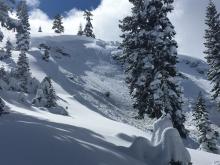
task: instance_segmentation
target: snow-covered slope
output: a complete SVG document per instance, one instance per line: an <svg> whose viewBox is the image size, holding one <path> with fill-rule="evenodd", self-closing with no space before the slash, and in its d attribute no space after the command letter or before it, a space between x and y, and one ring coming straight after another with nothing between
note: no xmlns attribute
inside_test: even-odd
<svg viewBox="0 0 220 165"><path fill-rule="evenodd" d="M136 137L140 136L151 139L151 125L153 121L147 119L140 121L133 118L136 114L132 107L132 101L129 95L127 87L124 81L124 75L122 69L111 57L111 51L115 49L114 45L97 40L74 36L61 36L39 37L32 37L32 44L31 49L28 54L32 75L40 81L47 75L52 78L54 86L59 97L59 105L63 106L69 114L69 116L56 115L38 108L25 104L19 103L19 98L3 96L11 112L9 115L5 115L0 118L0 135L1 157L0 164L9 165L19 164L26 165L58 165L62 164L67 165L88 165L114 165L119 164L134 165L141 165L146 163L120 150L120 146L129 147ZM194 99L197 95L198 91L205 90L209 99L208 91L210 87L205 75L201 73L207 69L207 65L202 61L184 56L180 56L180 63L178 67L188 79L182 80L186 103L185 107L188 117L187 123L193 138L196 133L191 121L191 116L190 107ZM199 152L194 150L189 150L192 155L192 160L195 165L209 165L216 161L220 161L220 156L203 152ZM41 53L38 46L43 43L51 47L51 57L49 62L46 62L41 59ZM214 108L210 106L212 121L219 125L220 114ZM13 61L0 62L8 68L13 68L17 59L18 52L13 52ZM193 61L197 64L194 66Z"/></svg>

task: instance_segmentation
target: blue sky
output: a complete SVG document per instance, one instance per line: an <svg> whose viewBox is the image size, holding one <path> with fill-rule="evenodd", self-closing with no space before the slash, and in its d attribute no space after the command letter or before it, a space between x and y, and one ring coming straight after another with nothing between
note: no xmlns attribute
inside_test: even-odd
<svg viewBox="0 0 220 165"><path fill-rule="evenodd" d="M40 0L40 4L39 8L43 11L47 13L50 17L52 17L57 14L60 13L65 13L63 12L68 11L74 8L85 10L86 9L93 9L97 7L100 3L101 0Z"/></svg>

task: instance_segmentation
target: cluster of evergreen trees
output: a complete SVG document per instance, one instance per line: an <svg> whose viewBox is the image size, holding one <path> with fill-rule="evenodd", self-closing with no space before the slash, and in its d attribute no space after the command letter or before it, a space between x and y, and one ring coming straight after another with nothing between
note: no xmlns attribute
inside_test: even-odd
<svg viewBox="0 0 220 165"><path fill-rule="evenodd" d="M200 92L194 108L193 114L197 129L198 129L199 133L198 139L200 144L200 148L203 150L210 152L218 153L217 142L219 136L218 132L211 128L211 122L210 122L208 113L206 109L205 100L201 92Z"/></svg>
<svg viewBox="0 0 220 165"><path fill-rule="evenodd" d="M177 56L177 44L174 38L175 34L174 28L167 15L173 10L173 0L152 0L148 2L146 1L130 0L134 7L132 9L132 15L125 18L121 21L120 27L123 33L122 38L123 38L122 47L124 51L122 59L126 64L127 82L129 86L131 94L135 100L134 107L139 110L139 118L143 118L146 113L150 117L159 118L164 114L170 114L174 127L177 128L181 136L185 138L187 134L187 132L184 126L185 118L181 106L182 104L181 89L176 81L178 73L176 70Z"/></svg>
<svg viewBox="0 0 220 165"><path fill-rule="evenodd" d="M150 118L159 118L166 113L170 115L174 126L183 138L187 137L187 131L184 126L185 118L182 108L182 90L177 80L179 74L176 69L176 64L178 63L177 52L177 44L174 38L176 33L173 26L168 17L168 15L173 9L173 0L152 0L148 1L132 0L128 0L133 4L132 13L131 15L126 17L121 21L119 26L123 33L121 37L123 40L121 46L123 49L123 55L118 58L124 65L127 76L126 81L128 83L131 95L134 99L134 106L139 112L138 119L143 119L146 113ZM206 23L208 26L205 37L206 40L205 45L207 49L205 52L210 69L208 73L209 80L215 85L212 91L214 93L213 97L216 99L220 94L220 27L219 15L214 4L211 0L207 10ZM199 136L199 141L201 149L212 152L217 152L216 142L217 144L218 133L211 128L211 124L208 118L208 113L205 108L204 100L201 93L194 108L194 115L197 127L200 133Z"/></svg>
<svg viewBox="0 0 220 165"><path fill-rule="evenodd" d="M78 33L76 34L80 36L84 35L88 37L95 38L94 32L93 31L93 27L92 22L91 24L93 14L89 11L87 10L85 11L84 12L84 17L86 21L86 24L84 30L83 29L82 24L80 24ZM56 15L53 22L53 26L52 28L55 32L56 33L64 33L64 28L62 19L64 18L59 14L57 15ZM38 32L42 32L42 28L40 26Z"/></svg>
<svg viewBox="0 0 220 165"><path fill-rule="evenodd" d="M119 25L123 33L121 37L123 40L121 46L123 49L123 55L120 59L125 64L127 76L126 81L129 86L130 92L135 101L134 106L139 112L138 118L143 119L146 113L150 118L159 118L163 115L170 114L173 125L184 139L187 137L187 131L184 126L185 118L182 108L182 90L177 80L179 74L176 68L178 62L177 53L177 44L174 38L176 33L168 15L173 9L173 0L128 0L133 4L132 15L124 18ZM20 51L15 70L7 71L3 68L0 69L0 86L1 90L10 90L28 93L37 94L32 103L37 106L43 106L47 108L56 107L56 103L57 97L50 78L47 77L39 84L31 75L28 59L26 54L30 47L30 28L27 4L25 0L21 0L17 7L17 13L18 21L9 17L8 13L11 9L11 0L0 0L0 21L3 26L10 30L16 27L17 31L16 38L16 50ZM214 99L219 100L220 90L220 15L217 11L214 2L210 0L207 10L205 23L208 27L205 32L205 44L206 50L205 52L207 61L210 66L208 73L208 78L214 86L212 90ZM217 152L217 140L219 136L217 132L212 128L208 113L202 93L200 93L196 102L193 113L196 126L199 132L199 141L201 149L212 152ZM84 36L95 38L91 21L93 14L89 11L85 11L84 16L86 20L84 31L81 23L79 28L78 35L86 35ZM64 33L64 28L61 15L57 15L54 20L52 29L57 33ZM9 39L6 44L6 50L4 58L11 58L13 46ZM49 47L41 46L44 51L43 59L48 62L49 56ZM3 101L0 97L0 115L4 112L5 106ZM0 41L3 39L4 35L0 30ZM172 162L172 164L177 164L180 162ZM42 32L41 26L38 32Z"/></svg>
<svg viewBox="0 0 220 165"><path fill-rule="evenodd" d="M217 101L218 106L220 109L219 95L220 97L220 14L217 10L213 0L210 0L206 11L206 15L205 24L207 25L207 29L205 31L205 41L204 46L205 44L206 49L204 52L206 55L207 62L209 66L210 66L207 74L210 81L213 86L212 90L211 91L213 94L213 99ZM209 114L207 110L206 109L205 103L205 99L203 98L202 93L200 93L194 108L194 114L193 114L195 122L196 122L196 126L199 132L199 138L200 148L203 150L210 152L218 153L217 142L219 137L219 133L212 128L211 125L212 124L209 119Z"/></svg>
<svg viewBox="0 0 220 165"><path fill-rule="evenodd" d="M30 26L29 21L28 8L25 0L19 1L16 12L18 20L16 21L9 17L8 13L11 9L9 1L11 0L0 0L0 8L5 10L0 10L0 21L2 26L6 27L10 30L16 28L17 33L16 34L16 50L20 51L17 63L16 64L16 68L10 71L6 71L3 66L0 69L0 89L3 91L14 91L22 93L31 94L36 94L36 98L33 100L33 104L38 106L42 106L47 108L56 107L56 103L57 97L50 78L45 76L45 79L40 83L34 78L31 75L29 63L28 58L26 54L30 47ZM8 40L6 43L5 50L6 48L5 55L1 57L2 60L8 58L12 56L13 45L8 38ZM2 99L0 97L0 115L4 113L5 109L5 105ZM49 57L48 50L45 50L45 54L42 58L47 61ZM1 33L1 41L3 38L5 34ZM39 102L36 104L36 100Z"/></svg>

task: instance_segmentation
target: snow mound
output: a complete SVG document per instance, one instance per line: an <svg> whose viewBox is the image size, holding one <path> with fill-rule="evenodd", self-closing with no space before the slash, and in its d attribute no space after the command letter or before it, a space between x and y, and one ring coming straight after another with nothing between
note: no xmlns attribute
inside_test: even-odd
<svg viewBox="0 0 220 165"><path fill-rule="evenodd" d="M156 145L161 142L161 140L163 133L166 128L173 128L172 122L171 121L169 117L170 116L165 116L167 117L161 117L159 120L155 121L153 128L154 132L153 133L152 138L151 140L152 144Z"/></svg>
<svg viewBox="0 0 220 165"><path fill-rule="evenodd" d="M133 143L129 149L129 153L134 157L139 160L143 161L150 165L161 165L168 164L172 161L176 162L180 162L184 165L188 165L191 161L190 155L186 148L185 148L181 138L177 130L173 127L171 122L169 116L168 116L160 118L158 121L155 122L153 135L152 142L142 137L136 138L136 139Z"/></svg>
<svg viewBox="0 0 220 165"><path fill-rule="evenodd" d="M165 163L163 162L169 163L171 159L172 160L175 162L182 162L183 165L188 165L191 160L190 155L186 148L185 148L181 138L178 132L175 128L168 128L166 129L165 129L162 135L161 143L159 145L162 152L161 152L164 160L161 161L161 165Z"/></svg>

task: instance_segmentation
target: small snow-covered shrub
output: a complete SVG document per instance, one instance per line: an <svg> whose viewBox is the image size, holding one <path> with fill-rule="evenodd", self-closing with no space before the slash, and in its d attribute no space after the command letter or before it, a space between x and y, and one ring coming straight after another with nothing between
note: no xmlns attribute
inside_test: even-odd
<svg viewBox="0 0 220 165"><path fill-rule="evenodd" d="M161 142L161 138L163 137L161 137L163 133L166 128L172 128L173 126L171 120L170 121L169 116L165 116L167 117L161 117L159 120L155 121L154 125L153 126L153 131L154 129L152 137L151 142L156 145L157 144Z"/></svg>
<svg viewBox="0 0 220 165"><path fill-rule="evenodd" d="M173 128L173 126L169 114L168 116L164 116L159 119L159 120L155 122L153 136L151 141L142 137L136 138L135 140L129 149L129 153L131 153L133 157L137 159L145 162L149 165L190 165L191 160L190 155L187 149L185 148L181 138L177 129Z"/></svg>
<svg viewBox="0 0 220 165"><path fill-rule="evenodd" d="M43 43L39 45L39 49L41 50L42 54L42 59L47 62L49 61L50 55L50 50L51 48L45 44L43 44Z"/></svg>
<svg viewBox="0 0 220 165"><path fill-rule="evenodd" d="M39 86L39 88L37 90L36 96L33 100L32 103L37 106L40 106L48 108L55 107L57 106L56 99L57 101L57 97L54 89L52 85L51 79L49 77L45 77Z"/></svg>

